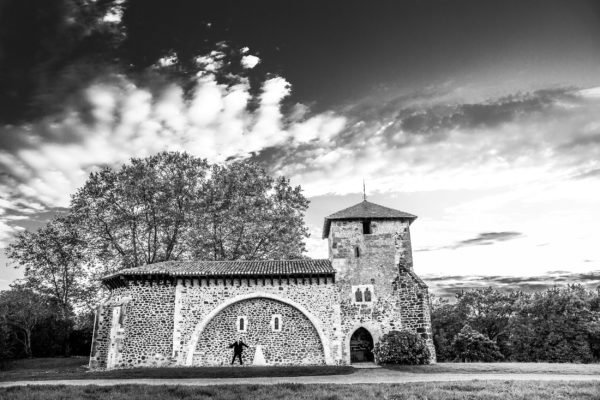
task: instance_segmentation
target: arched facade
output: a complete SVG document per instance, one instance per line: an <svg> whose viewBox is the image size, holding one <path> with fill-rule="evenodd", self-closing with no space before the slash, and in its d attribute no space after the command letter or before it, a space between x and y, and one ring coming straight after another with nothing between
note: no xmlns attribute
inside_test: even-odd
<svg viewBox="0 0 600 400"><path fill-rule="evenodd" d="M294 321L288 322L303 326L303 331L308 332L304 337L310 339L308 344L313 345L311 330L316 334L322 353L322 363L318 353L309 358L303 357L292 357L289 362L284 359L272 362L276 364L316 364L323 363L331 365L332 361L329 340L323 329L323 323L303 306L293 300L265 292L256 292L237 296L216 306L205 318L198 322L185 349L185 365L190 366L194 365L195 353L198 360L197 350L202 334L207 328L211 328L210 323L229 309L236 317L238 310L232 309L236 304L245 303L253 304L257 306L269 306L273 302L282 304L288 307L274 307L261 317L255 315L254 320L262 323L261 331L265 332L271 328L270 323L265 323L266 319L271 320L272 315L282 315L282 325L286 323L284 319L286 310L290 315L290 310L294 310L295 317L302 316ZM231 331L224 331L224 342L219 344L223 344L237 336L244 340L244 337L250 338L255 337L252 333L252 319L248 318L248 329L250 333L235 332L232 328L236 324L229 324ZM207 361L207 365L216 365L227 358L216 358L211 356ZM250 306L245 308L240 308L239 312L251 310L256 307ZM248 360L252 359L254 348L248 352ZM268 362L278 357L269 357ZM253 346L260 343L247 343ZM230 352L224 349L228 356ZM263 299L262 304L257 302ZM306 327L305 322L311 325ZM231 318L230 314L226 318Z"/></svg>

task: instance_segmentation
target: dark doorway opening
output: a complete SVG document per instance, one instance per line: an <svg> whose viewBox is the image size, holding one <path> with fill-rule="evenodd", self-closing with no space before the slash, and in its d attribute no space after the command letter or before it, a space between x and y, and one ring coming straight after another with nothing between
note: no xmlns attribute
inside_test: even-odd
<svg viewBox="0 0 600 400"><path fill-rule="evenodd" d="M363 221L362 222L363 230L363 234L371 234L371 221L369 220L365 220Z"/></svg>
<svg viewBox="0 0 600 400"><path fill-rule="evenodd" d="M352 335L350 341L350 349L351 361L352 363L359 362L374 362L374 357L372 352L373 348L373 339L370 333L366 329L361 327L356 330Z"/></svg>

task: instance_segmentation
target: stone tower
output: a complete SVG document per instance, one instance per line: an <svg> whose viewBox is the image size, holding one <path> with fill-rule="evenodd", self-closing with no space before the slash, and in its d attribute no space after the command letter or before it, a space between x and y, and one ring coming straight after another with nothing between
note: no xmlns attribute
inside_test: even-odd
<svg viewBox="0 0 600 400"><path fill-rule="evenodd" d="M410 226L417 217L411 214L378 205L365 200L360 203L335 213L325 218L323 237L328 239L329 257L336 272L336 284L339 288L342 337L346 339L342 349L344 359L350 358L351 362L371 361L372 356L368 348L378 342L381 335L393 330L410 330L418 333L426 339L435 360L435 352L432 341L428 293L427 286L413 271Z"/></svg>

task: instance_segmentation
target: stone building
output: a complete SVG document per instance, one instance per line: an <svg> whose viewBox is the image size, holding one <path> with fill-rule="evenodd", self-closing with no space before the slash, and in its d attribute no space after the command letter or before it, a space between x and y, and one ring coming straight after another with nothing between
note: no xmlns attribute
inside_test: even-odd
<svg viewBox="0 0 600 400"><path fill-rule="evenodd" d="M170 261L124 270L103 278L103 284L110 289L110 296L97 310L90 364L92 368L106 369L148 366L190 366L229 365L233 353L227 346L239 337L250 347L244 353L245 363L256 365L331 365L373 361L372 347L388 331L404 329L419 333L426 339L435 361L435 351L432 343L428 292L427 287L413 271L410 226L416 216L365 201L326 217L322 236L328 240L329 259L319 260L261 261L198 261L190 262Z"/></svg>

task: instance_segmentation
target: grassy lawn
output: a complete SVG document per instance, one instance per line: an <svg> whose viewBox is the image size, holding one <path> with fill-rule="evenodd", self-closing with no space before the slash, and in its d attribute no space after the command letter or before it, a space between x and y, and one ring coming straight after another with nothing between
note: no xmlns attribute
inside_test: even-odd
<svg viewBox="0 0 600 400"><path fill-rule="evenodd" d="M505 363L440 363L432 365L411 366L393 365L385 365L384 368L394 370L412 373L426 374L433 373L534 373L550 373L573 374L600 374L600 364L578 364L544 363L513 363L507 362Z"/></svg>
<svg viewBox="0 0 600 400"><path fill-rule="evenodd" d="M11 363L8 369L0 371L0 381L37 380L78 379L108 379L112 378L129 379L152 378L206 378L269 377L331 375L352 374L355 370L351 367L326 366L292 367L193 367L169 368L143 368L107 371L87 372L87 357L73 357L71 358L45 358L17 360ZM435 365L415 366L383 366L387 369L418 374L445 373L535 373L590 374L600 374L600 364L567 364L533 363L440 363Z"/></svg>
<svg viewBox="0 0 600 400"><path fill-rule="evenodd" d="M114 400L161 399L165 400L196 399L228 400L239 399L285 399L298 400L302 399L353 400L381 399L396 400L445 400L454 399L458 400L499 399L509 400L576 399L598 399L600 395L600 383L584 382L541 382L533 381L511 382L476 381L457 383L419 383L399 385L300 385L296 384L268 385L216 386L204 387L123 385L110 387L84 386L77 387L69 386L37 386L6 388L0 388L0 399L37 400L55 400L69 398L85 399Z"/></svg>
<svg viewBox="0 0 600 400"><path fill-rule="evenodd" d="M113 378L126 379L155 378L169 378L173 379L190 378L214 378L257 377L270 377L329 375L336 375L349 374L355 371L352 367L334 366L314 366L266 367L189 367L167 368L143 368L87 372L87 357L74 357L72 358L45 358L22 360L18 360L12 363L7 370L0 371L0 381L39 380L74 379L109 379Z"/></svg>

